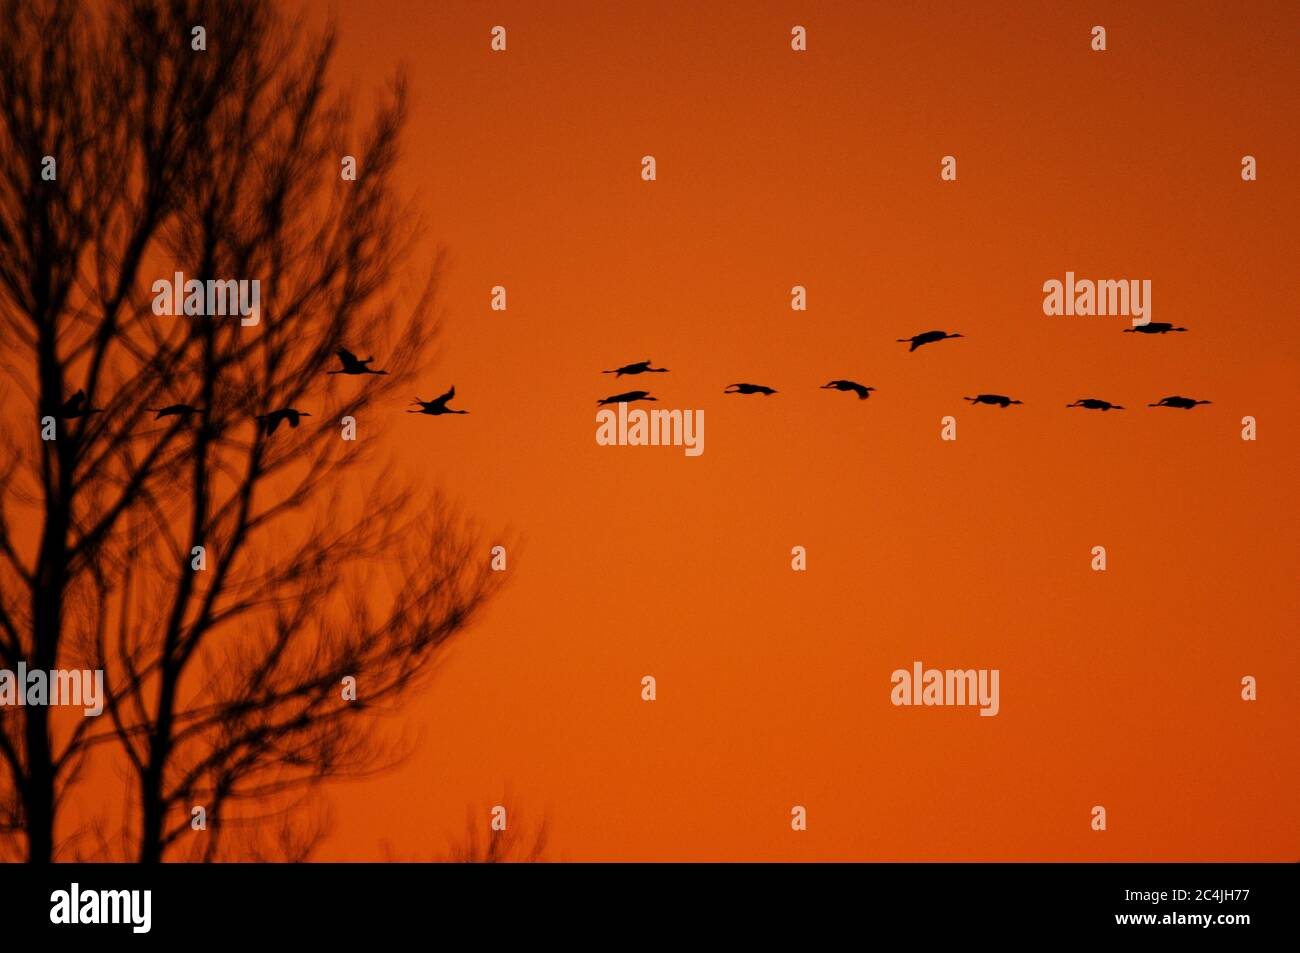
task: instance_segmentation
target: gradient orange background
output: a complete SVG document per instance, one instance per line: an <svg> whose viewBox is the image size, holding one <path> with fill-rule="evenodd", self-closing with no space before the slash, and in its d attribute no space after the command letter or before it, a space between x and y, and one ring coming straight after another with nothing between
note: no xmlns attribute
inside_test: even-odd
<svg viewBox="0 0 1300 953"><path fill-rule="evenodd" d="M446 488L486 525L515 531L508 588L455 650L430 690L392 725L423 740L400 772L332 788L335 827L321 858L433 857L463 828L466 805L495 805L508 784L524 817L549 817L554 855L568 859L1297 860L1297 379L1297 109L1295 4L431 3L339 3L340 81L364 102L404 63L415 94L402 180L450 261L441 301L448 325L426 398L454 382L465 418L400 417L386 436L406 475ZM662 407L705 409L705 453L595 445L594 400L645 383L598 372L646 357L673 371L648 380ZM1090 278L1151 278L1155 318L1189 327L1186 335L1123 335L1124 317L1044 317L1041 284L1069 270ZM931 667L1001 668L1001 710L891 707L889 674L919 659ZM967 337L910 353L893 340L935 327ZM868 402L816 388L839 376L879 388ZM722 397L722 388L741 379L778 387L776 398ZM1011 410L969 406L960 397L990 390L1026 401ZM1213 400L1190 413L1144 407L1170 393ZM1063 408L1088 395L1129 407L1107 415ZM940 182L941 156L957 156L959 181ZM489 30L508 27L508 53L490 52ZM1109 831L1089 830L1092 805L1108 807ZM1258 157L1259 182L1240 180L1242 155ZM808 547L808 572L790 571L791 546ZM809 831L790 831L793 804L808 807ZM657 156L658 182L640 180L641 155ZM1089 570L1092 546L1107 546L1109 571ZM808 28L808 52L790 51L792 25ZM956 443L938 439L944 414L959 419ZM509 311L488 309L495 284L508 287ZM794 284L808 287L809 311L789 309ZM1108 28L1108 51L1090 51L1092 25ZM1258 442L1239 439L1245 414L1259 418ZM639 700L644 674L658 678L658 701ZM1258 702L1239 699L1245 674L1259 679Z"/></svg>

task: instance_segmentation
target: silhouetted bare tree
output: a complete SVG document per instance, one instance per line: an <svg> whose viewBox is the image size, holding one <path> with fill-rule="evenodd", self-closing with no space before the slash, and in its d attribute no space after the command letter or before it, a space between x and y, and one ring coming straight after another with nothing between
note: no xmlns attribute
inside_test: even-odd
<svg viewBox="0 0 1300 953"><path fill-rule="evenodd" d="M487 819L489 815L484 811L472 811L468 814L463 839L452 843L444 861L460 863L538 863L546 861L550 837L549 823L544 819L534 823L527 820L507 795L501 806L507 810L507 827L503 830L491 830Z"/></svg>
<svg viewBox="0 0 1300 953"><path fill-rule="evenodd" d="M446 851L433 857L417 857L414 862L461 863L543 863L554 859L548 855L550 839L550 825L546 816L536 819L526 814L507 789L498 806L505 809L506 829L493 829L491 808L480 806L467 809L466 823L463 835L450 843ZM391 862L412 862L411 858L402 856L386 842L381 845L385 859Z"/></svg>
<svg viewBox="0 0 1300 953"><path fill-rule="evenodd" d="M258 852L306 856L314 825L294 831L304 797L323 778L375 770L399 753L375 742L374 721L422 682L443 645L469 623L495 586L475 533L432 491L348 479L386 424L404 419L395 406L376 408L431 358L436 261L413 305L401 309L388 289L415 233L391 183L407 96L400 77L359 133L348 100L330 91L331 33L313 38L262 0L115 0L93 15L74 0L0 0L0 330L6 387L0 495L0 666L105 669L109 704L98 720L42 707L0 708L0 838L35 862L62 856L219 859L235 849L224 831L267 829ZM155 315L151 284L176 272L197 280L260 279L261 323L245 327L238 317ZM131 785L119 812L65 831L61 812L88 773L101 778L124 768ZM388 376L355 377L324 374L338 346L380 355ZM41 440L39 423L78 390L98 413L56 421L56 440ZM304 426L267 433L253 416L287 406L312 411ZM357 418L364 440L342 441L339 420ZM198 410L156 420L150 410L178 402ZM356 181L339 177L344 154L356 158ZM191 831L192 808L206 810L208 831ZM356 702L342 697L347 676L357 679ZM195 547L204 547L206 569L193 569ZM194 49L196 26L205 28L206 49Z"/></svg>

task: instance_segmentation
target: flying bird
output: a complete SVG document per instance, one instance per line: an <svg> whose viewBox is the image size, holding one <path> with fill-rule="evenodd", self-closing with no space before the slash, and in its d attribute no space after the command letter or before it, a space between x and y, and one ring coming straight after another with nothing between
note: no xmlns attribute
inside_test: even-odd
<svg viewBox="0 0 1300 953"><path fill-rule="evenodd" d="M1153 404L1148 404L1149 407L1170 407L1184 409L1191 409L1197 405L1202 404L1209 404L1212 402L1205 400L1199 400L1178 396L1170 396L1164 398L1157 403Z"/></svg>
<svg viewBox="0 0 1300 953"><path fill-rule="evenodd" d="M456 395L454 384L447 392L431 401L425 401L416 397L413 402L422 408L418 410L407 410L406 413L413 413L437 416L447 414L468 414L468 411L451 409L445 405Z"/></svg>
<svg viewBox="0 0 1300 953"><path fill-rule="evenodd" d="M1122 405L1115 405L1105 400L1093 398L1078 399L1073 403L1065 406L1068 408L1073 407L1080 407L1088 409L1107 411L1111 409L1125 409Z"/></svg>
<svg viewBox="0 0 1300 953"><path fill-rule="evenodd" d="M74 419L102 412L101 409L84 407L86 396L83 388L67 399L53 414L61 419Z"/></svg>
<svg viewBox="0 0 1300 953"><path fill-rule="evenodd" d="M963 397L974 404L983 404L994 405L1004 408L1012 404L1022 404L1023 402L1019 400L1014 400L1006 396L993 394L981 394L974 397Z"/></svg>
<svg viewBox="0 0 1300 953"><path fill-rule="evenodd" d="M948 333L944 331L936 330L932 330L904 339L896 339L900 343L911 342L909 353L926 344L935 342L950 338L959 338L964 336L959 333Z"/></svg>
<svg viewBox="0 0 1300 953"><path fill-rule="evenodd" d="M311 414L291 408L283 408L261 415L257 415L256 419L263 424L264 432L268 435L273 434L281 422L287 420L291 428L297 428L301 417L311 416Z"/></svg>
<svg viewBox="0 0 1300 953"><path fill-rule="evenodd" d="M1123 333L1163 334L1170 332L1184 332L1188 329L1181 327L1174 327L1171 323L1165 322L1149 322L1146 324L1123 329Z"/></svg>
<svg viewBox="0 0 1300 953"><path fill-rule="evenodd" d="M746 383L737 383L728 386L724 391L725 394L741 394L745 395L760 394L768 396L778 392L774 389L761 385Z"/></svg>
<svg viewBox="0 0 1300 953"><path fill-rule="evenodd" d="M373 356L363 360L345 348L339 347L335 352L341 363L341 368L326 372L330 374L361 375L367 374L386 375L388 371L371 369L367 366L375 360Z"/></svg>
<svg viewBox="0 0 1300 953"><path fill-rule="evenodd" d="M648 391L638 390L614 395L598 400L597 404L602 405L633 402L638 400L653 401L657 401L657 398L650 396Z"/></svg>
<svg viewBox="0 0 1300 953"><path fill-rule="evenodd" d="M648 359L644 361L624 365L614 370L607 370L602 372L608 374L613 373L620 377L624 375L635 375L648 372L655 373L661 373L668 372L668 369L650 367L652 361Z"/></svg>
<svg viewBox="0 0 1300 953"><path fill-rule="evenodd" d="M156 412L155 421L170 416L178 416L187 419L193 414L201 411L199 409L185 403L178 403L158 409L152 408L146 408L152 412Z"/></svg>
<svg viewBox="0 0 1300 953"><path fill-rule="evenodd" d="M850 391L856 393L859 399L866 400L875 388L870 386L864 386L856 382L849 380L832 380L819 389L834 389L847 392Z"/></svg>

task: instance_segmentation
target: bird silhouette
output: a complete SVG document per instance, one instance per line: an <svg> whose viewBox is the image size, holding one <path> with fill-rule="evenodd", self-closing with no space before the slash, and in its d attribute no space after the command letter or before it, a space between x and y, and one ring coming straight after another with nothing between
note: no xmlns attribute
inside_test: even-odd
<svg viewBox="0 0 1300 953"><path fill-rule="evenodd" d="M451 409L446 406L449 401L456 396L454 384L447 392L431 401L424 401L417 397L412 402L421 406L421 410L408 410L407 413L413 413L437 416L447 414L468 414L468 411Z"/></svg>
<svg viewBox="0 0 1300 953"><path fill-rule="evenodd" d="M84 390L79 390L68 399L55 411L54 416L63 419L74 419L102 412L101 409L84 407L86 396Z"/></svg>
<svg viewBox="0 0 1300 953"><path fill-rule="evenodd" d="M1207 400L1198 400L1174 395L1164 398L1157 403L1153 404L1148 404L1149 407L1170 407L1184 409L1191 409L1197 405L1202 404L1210 404L1211 402Z"/></svg>
<svg viewBox="0 0 1300 953"><path fill-rule="evenodd" d="M1014 400L1006 396L993 394L981 394L974 397L963 397L974 404L983 404L994 405L1004 408L1012 404L1022 404L1021 400Z"/></svg>
<svg viewBox="0 0 1300 953"><path fill-rule="evenodd" d="M833 380L822 386L820 389L835 389L841 391L851 391L857 394L858 398L865 400L875 388L870 386L864 386L854 381L853 380Z"/></svg>
<svg viewBox="0 0 1300 953"><path fill-rule="evenodd" d="M262 415L257 415L256 419L262 423L264 431L267 435L273 434L281 422L287 420L291 428L297 428L301 417L311 416L311 414L291 408L281 408Z"/></svg>
<svg viewBox="0 0 1300 953"><path fill-rule="evenodd" d="M1093 398L1078 399L1073 403L1065 406L1068 407L1080 407L1088 409L1107 411L1111 409L1126 409L1120 405L1115 405L1105 400Z"/></svg>
<svg viewBox="0 0 1300 953"><path fill-rule="evenodd" d="M649 401L657 401L657 398L650 396L648 391L638 390L614 395L598 400L596 404L601 405L632 402L640 400Z"/></svg>
<svg viewBox="0 0 1300 953"><path fill-rule="evenodd" d="M200 412L200 409L184 403L178 403L158 409L152 408L146 408L152 412L156 412L155 421L170 416L178 416L187 419L193 414Z"/></svg>
<svg viewBox="0 0 1300 953"><path fill-rule="evenodd" d="M944 331L936 330L932 330L904 339L896 339L900 343L911 342L909 353L926 344L950 338L959 338L964 336L959 333L948 333Z"/></svg>
<svg viewBox="0 0 1300 953"><path fill-rule="evenodd" d="M668 369L651 367L651 360L648 359L644 361L624 365L614 370L607 370L602 372L608 374L615 374L620 377L624 375L635 375L648 372L655 373L661 373L668 372Z"/></svg>
<svg viewBox="0 0 1300 953"><path fill-rule="evenodd" d="M1123 333L1163 334L1170 332L1184 332L1188 329L1181 327L1174 327L1171 323L1165 322L1149 322L1146 324L1123 329Z"/></svg>
<svg viewBox="0 0 1300 953"><path fill-rule="evenodd" d="M383 370L374 370L367 366L376 359L373 357L362 360L346 348L338 347L335 352L341 363L341 368L326 372L332 374L360 375L367 374L385 375L389 372Z"/></svg>
<svg viewBox="0 0 1300 953"><path fill-rule="evenodd" d="M728 386L724 391L725 394L741 394L745 395L760 394L768 396L778 392L774 389L761 385L746 383L737 383Z"/></svg>

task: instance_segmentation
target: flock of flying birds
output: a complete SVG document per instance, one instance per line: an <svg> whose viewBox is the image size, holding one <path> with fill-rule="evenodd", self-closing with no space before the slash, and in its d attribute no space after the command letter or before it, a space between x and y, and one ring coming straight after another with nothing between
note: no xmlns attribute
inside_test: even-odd
<svg viewBox="0 0 1300 953"><path fill-rule="evenodd" d="M375 358L360 359L353 352L341 347L335 351L341 366L326 373L354 376L387 375L388 371L370 368ZM298 427L301 418L311 416L308 412L285 406L254 417L268 436L284 421L292 428ZM405 412L434 416L469 413L448 407L456 392L454 386L433 400L426 401L416 397L413 403L420 409ZM100 408L87 408L85 390L80 390L52 412L59 419L74 419L102 412ZM910 344L909 353L922 346L948 339L961 338L963 334L932 330L896 341ZM667 373L669 369L652 366L652 361L644 360L602 372L620 377L650 373ZM866 400L876 388L846 379L835 379L819 388L855 393L860 400ZM779 392L772 387L745 382L728 385L723 394L770 396ZM201 410L184 402L160 408L148 408L156 414L155 420L170 417L188 418ZM645 390L635 390L608 396L596 402L601 405L658 400ZM980 394L974 397L963 397L974 405L981 404L1003 408L1024 402L999 394ZM1189 410L1208 401L1173 395L1146 406L1176 408ZM1164 322L1150 322L1145 325L1124 329L1124 333L1162 334L1187 330ZM1120 405L1088 396L1065 406L1104 411L1126 409Z"/></svg>
<svg viewBox="0 0 1300 953"><path fill-rule="evenodd" d="M285 421L292 428L298 427L301 418L312 416L309 412L285 406L254 417L267 435L272 434ZM357 376L369 374L386 375L387 371L369 367L375 358L360 359L353 352L341 347L335 351L341 366L325 373ZM84 390L80 390L51 413L59 419L74 419L102 412L102 409L85 406L86 396ZM456 393L453 385L447 392L429 402L417 398L412 402L421 409L406 411L434 416L446 414L468 414L465 410L452 409L447 406ZM155 414L155 420L171 417L179 417L187 420L202 409L183 403L178 403L159 408L147 408Z"/></svg>
<svg viewBox="0 0 1300 953"><path fill-rule="evenodd" d="M909 338L897 339L897 343L910 343L909 353L924 345L948 339L964 337L959 333L934 330L917 334ZM845 379L836 379L824 384L819 388L855 393L860 400L866 400L876 388ZM629 364L602 373L612 373L619 377L647 373L665 373L668 369L652 367L650 359ZM733 383L724 390L723 394L756 395L770 396L779 392L775 388L751 383ZM645 390L635 390L609 396L596 402L601 405L658 400ZM980 394L974 397L962 398L974 404L984 404L1003 408L1024 402L999 394ZM1079 399L1065 406L1104 411L1126 409L1122 406L1102 399L1089 397ZM1126 333L1162 334L1187 330L1165 322L1150 322L1145 325L1124 329ZM1211 402L1173 395L1147 406L1189 409Z"/></svg>

